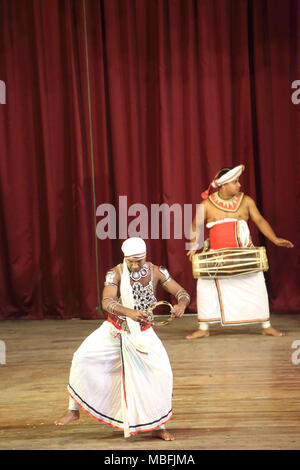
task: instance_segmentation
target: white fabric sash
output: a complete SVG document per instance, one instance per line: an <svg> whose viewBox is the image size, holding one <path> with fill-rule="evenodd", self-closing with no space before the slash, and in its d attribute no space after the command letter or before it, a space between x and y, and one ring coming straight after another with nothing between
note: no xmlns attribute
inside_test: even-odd
<svg viewBox="0 0 300 470"><path fill-rule="evenodd" d="M120 290L121 296L122 305L127 308L134 309L134 302L131 284L130 283L130 278L126 262L124 257L123 264L123 270L121 278ZM127 324L132 337L132 340L135 345L137 350L143 353L147 353L145 346L143 344L142 334L139 322L137 322L128 317L126 317Z"/></svg>

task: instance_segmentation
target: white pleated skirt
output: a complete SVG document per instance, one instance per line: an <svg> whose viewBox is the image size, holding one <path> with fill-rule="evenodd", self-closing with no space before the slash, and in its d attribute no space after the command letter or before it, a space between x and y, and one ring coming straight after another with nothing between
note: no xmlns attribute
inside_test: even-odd
<svg viewBox="0 0 300 470"><path fill-rule="evenodd" d="M152 327L142 332L144 345L146 346L147 354L138 352L132 342L130 333L116 328L112 323L105 321L101 326L85 339L79 348L74 354L70 372L69 384L67 390L72 399L91 416L102 422L124 431L125 438L142 431L149 431L159 427L171 419L172 413L172 399L173 379L172 372L167 352Z"/></svg>
<svg viewBox="0 0 300 470"><path fill-rule="evenodd" d="M252 323L262 323L269 320L270 314L268 296L263 272L257 272L257 273L217 280L198 279L197 284L197 300L198 322L221 322L222 325L236 325Z"/></svg>

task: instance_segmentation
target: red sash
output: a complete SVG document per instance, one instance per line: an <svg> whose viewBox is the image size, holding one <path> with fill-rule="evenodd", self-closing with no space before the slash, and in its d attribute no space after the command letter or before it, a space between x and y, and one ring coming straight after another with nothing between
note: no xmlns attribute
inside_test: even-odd
<svg viewBox="0 0 300 470"><path fill-rule="evenodd" d="M116 328L120 330L123 329L122 326L123 322L127 320L123 320L114 315L110 313L109 314L107 321L113 324ZM141 331L144 331L151 327L151 323L148 324L144 326L141 326Z"/></svg>
<svg viewBox="0 0 300 470"><path fill-rule="evenodd" d="M233 221L223 222L224 223L215 224L209 231L210 249L215 250L225 248L230 248L241 247L242 245L239 238L238 227L237 222Z"/></svg>

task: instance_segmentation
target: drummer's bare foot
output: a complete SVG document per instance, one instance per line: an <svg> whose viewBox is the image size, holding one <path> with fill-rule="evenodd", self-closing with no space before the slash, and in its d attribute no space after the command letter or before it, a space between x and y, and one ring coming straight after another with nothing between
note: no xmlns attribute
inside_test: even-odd
<svg viewBox="0 0 300 470"><path fill-rule="evenodd" d="M208 337L209 335L209 331L207 330L201 330L199 329L190 334L186 336L186 339L192 339Z"/></svg>
<svg viewBox="0 0 300 470"><path fill-rule="evenodd" d="M282 332L280 332L272 327L267 327L269 328L263 328L262 330L262 334L264 335L268 335L273 336L280 337L284 335Z"/></svg>
<svg viewBox="0 0 300 470"><path fill-rule="evenodd" d="M162 429L158 429L160 430L155 430L152 432L152 436L158 438L168 441L172 441L175 439L173 435L166 430Z"/></svg>
<svg viewBox="0 0 300 470"><path fill-rule="evenodd" d="M54 422L55 424L61 426L67 424L72 421L80 419L79 418L79 411L77 410L68 410L68 412L62 417Z"/></svg>

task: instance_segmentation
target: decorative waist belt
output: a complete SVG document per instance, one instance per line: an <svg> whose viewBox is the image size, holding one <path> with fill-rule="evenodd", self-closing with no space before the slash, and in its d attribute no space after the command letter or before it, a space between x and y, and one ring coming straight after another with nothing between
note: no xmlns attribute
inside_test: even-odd
<svg viewBox="0 0 300 470"><path fill-rule="evenodd" d="M116 328L120 330L129 331L129 330L126 319L124 320L121 319L114 315L110 313L109 313L107 321L113 324ZM151 326L150 322L149 324L142 326L141 327L141 331L144 331L150 328Z"/></svg>

